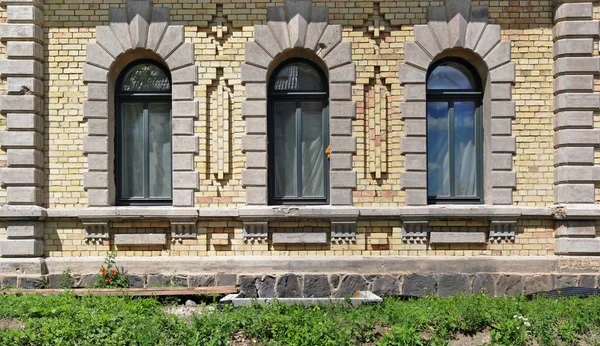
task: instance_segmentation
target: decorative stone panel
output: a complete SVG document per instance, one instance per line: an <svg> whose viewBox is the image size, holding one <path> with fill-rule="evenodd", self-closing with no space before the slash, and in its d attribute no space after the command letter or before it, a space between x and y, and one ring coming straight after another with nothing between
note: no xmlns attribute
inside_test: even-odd
<svg viewBox="0 0 600 346"><path fill-rule="evenodd" d="M83 78L88 87L88 99L83 106L84 117L88 122L88 134L84 139L84 152L88 157L88 171L84 173L84 187L88 192L88 206L109 206L115 203L115 183L112 178L113 174L114 139L109 125L93 131L93 123L97 120L104 121L114 127L114 110L110 108L113 95L109 95L109 75L115 63L122 55L135 49L142 49L152 52L165 61L171 73L173 98L172 110L173 186L173 207L194 207L194 191L198 189L198 175L191 164L193 157L198 151L198 139L194 134L193 122L198 116L198 102L194 101L193 92L189 92L197 82L197 67L194 61L194 44L185 42L183 25L169 25L169 9L165 7L155 7L150 0L127 0L124 8L113 7L109 9L109 25L96 27L96 40L87 45L86 63L83 69Z"/></svg>
<svg viewBox="0 0 600 346"><path fill-rule="evenodd" d="M89 242L97 243L101 243L105 240L109 240L109 226L107 221L83 221L83 225L85 230L85 240Z"/></svg>
<svg viewBox="0 0 600 346"><path fill-rule="evenodd" d="M489 235L489 239L490 243L494 242L496 243L511 242L515 241L517 226L517 220L491 220L490 223Z"/></svg>
<svg viewBox="0 0 600 346"><path fill-rule="evenodd" d="M355 80L356 71L352 59L351 42L342 42L342 29L340 25L328 25L328 7L314 7L311 0L286 0L284 7L267 7L267 25L254 25L255 42L246 42L245 62L241 68L241 77L246 89L246 99L242 105L242 115L246 121L246 133L242 139L242 149L246 154L246 168L244 176L257 178L260 174L260 179L242 179L246 189L246 205L266 205L268 201L266 160L267 154L267 96L268 72L274 60L279 59L282 54L297 51L299 56L303 56L303 52L310 51L321 59L321 65L326 66L329 79L330 100L329 104L330 124L331 171L330 201L331 205L352 205L352 191L356 186L356 174L353 170L351 157L356 151L356 139L352 134L345 130L346 126L334 126L334 119L338 123L351 123L355 116L355 104L352 100L351 87Z"/></svg>
<svg viewBox="0 0 600 346"><path fill-rule="evenodd" d="M6 189L8 205L43 205L44 166L43 145L43 97L44 93L43 82L44 73L43 62L43 2L39 0L10 1L4 0L0 4L6 7L6 22L0 25L0 41L6 46L6 58L0 62L0 77L6 80L6 95L0 96L0 113L6 117L6 131L0 132L0 147L6 151L7 160L6 167L0 171L0 182Z"/></svg>
<svg viewBox="0 0 600 346"><path fill-rule="evenodd" d="M268 238L268 221L248 221L244 220L243 225L243 233L244 241L257 242L262 242L266 243Z"/></svg>
<svg viewBox="0 0 600 346"><path fill-rule="evenodd" d="M197 239L197 224L196 220L191 220L187 221L170 221L171 231L171 238L172 242L180 242L186 239Z"/></svg>
<svg viewBox="0 0 600 346"><path fill-rule="evenodd" d="M484 124L489 121L492 125L484 129L484 143L489 143L484 150L484 198L486 204L507 205L512 204L512 193L516 186L516 175L513 169L512 155L516 153L516 142L512 132L512 120L515 116L515 104L511 99L511 87L515 80L515 65L511 60L510 40L502 40L500 25L488 24L488 6L471 6L471 0L444 0L444 6L433 6L428 8L428 24L414 26L415 42L405 42L404 47L405 62L400 65L400 80L405 92L405 100L401 107L402 118L405 122L405 136L402 140L402 151L405 156L405 171L402 186L406 194L406 204L410 206L427 205L426 77L429 66L441 55L448 56L450 50L467 51L481 59L487 67L488 76L480 76L489 83L485 91L483 107Z"/></svg>
<svg viewBox="0 0 600 346"><path fill-rule="evenodd" d="M600 131L594 128L594 113L600 111L600 94L594 91L594 80L600 72L600 58L594 54L594 42L600 38L599 20L593 20L593 2L558 4L555 12L553 34L554 43L553 48L554 65L553 69L554 81L553 89L554 95L554 165L555 201L560 204L596 203L595 184L600 182L600 169L594 166L594 152L600 145ZM595 221L591 220L559 220L556 224L556 239L555 254L576 255L600 254L600 241L596 237Z"/></svg>

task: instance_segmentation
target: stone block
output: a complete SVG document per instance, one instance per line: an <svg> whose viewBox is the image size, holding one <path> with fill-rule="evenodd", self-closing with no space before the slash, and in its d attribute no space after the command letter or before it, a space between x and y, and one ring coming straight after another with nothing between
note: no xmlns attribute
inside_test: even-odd
<svg viewBox="0 0 600 346"><path fill-rule="evenodd" d="M329 114L331 118L347 118L354 119L356 116L356 106L354 101L331 101L329 104Z"/></svg>
<svg viewBox="0 0 600 346"><path fill-rule="evenodd" d="M251 101L242 101L242 117L267 117L267 106L265 101L261 100L255 100Z"/></svg>
<svg viewBox="0 0 600 346"><path fill-rule="evenodd" d="M83 68L83 81L87 83L108 83L108 70L94 66L95 65L85 64Z"/></svg>
<svg viewBox="0 0 600 346"><path fill-rule="evenodd" d="M11 4L10 6L6 6L7 16L7 20L10 22L28 22L33 23L38 25L42 25L43 21L43 11L39 8L28 4L26 5L15 5Z"/></svg>
<svg viewBox="0 0 600 346"><path fill-rule="evenodd" d="M514 101L491 101L491 118L515 118L516 108Z"/></svg>
<svg viewBox="0 0 600 346"><path fill-rule="evenodd" d="M91 188L109 188L108 174L107 172L89 171L88 172L84 172L83 177L83 185L86 189Z"/></svg>
<svg viewBox="0 0 600 346"><path fill-rule="evenodd" d="M405 157L405 169L408 171L426 171L427 167L427 158L426 154L406 154Z"/></svg>
<svg viewBox="0 0 600 346"><path fill-rule="evenodd" d="M581 220L557 220L556 223L556 237L582 237L595 238L596 232L595 221Z"/></svg>
<svg viewBox="0 0 600 346"><path fill-rule="evenodd" d="M411 153L419 154L426 153L426 148L427 146L425 137L405 137L401 139L401 144L402 152L406 154Z"/></svg>
<svg viewBox="0 0 600 346"><path fill-rule="evenodd" d="M242 151L267 151L267 135L243 135L242 138Z"/></svg>
<svg viewBox="0 0 600 346"><path fill-rule="evenodd" d="M20 281L19 287L23 289L41 289L46 288L47 284L45 281L43 277L34 278L30 277L21 277L19 281Z"/></svg>
<svg viewBox="0 0 600 346"><path fill-rule="evenodd" d="M245 298L258 298L257 284L260 279L259 277L252 275L240 275L238 278L238 283L239 291L243 296Z"/></svg>
<svg viewBox="0 0 600 346"><path fill-rule="evenodd" d="M331 288L328 279L327 275L304 275L304 282L302 296L306 298L329 298L331 295Z"/></svg>
<svg viewBox="0 0 600 346"><path fill-rule="evenodd" d="M194 64L194 44L190 42L187 42L178 47L166 60L166 62L170 70L175 70L187 66Z"/></svg>
<svg viewBox="0 0 600 346"><path fill-rule="evenodd" d="M331 154L330 163L330 168L332 171L339 170L351 170L352 168L352 154L344 153L340 154Z"/></svg>
<svg viewBox="0 0 600 346"><path fill-rule="evenodd" d="M111 204L111 200L109 190L106 188L102 189L87 189L88 205L91 207L97 207L108 206Z"/></svg>
<svg viewBox="0 0 600 346"><path fill-rule="evenodd" d="M501 187L508 188L516 186L516 173L511 171L494 171L491 173L492 183L492 187Z"/></svg>
<svg viewBox="0 0 600 346"><path fill-rule="evenodd" d="M593 275L581 275L579 279L579 287L590 288L596 288L597 284L597 277Z"/></svg>
<svg viewBox="0 0 600 346"><path fill-rule="evenodd" d="M504 136L508 136L512 135L512 119L508 118L494 118L492 119L491 120L491 134L494 135Z"/></svg>
<svg viewBox="0 0 600 346"><path fill-rule="evenodd" d="M501 38L501 29L500 25L494 24L488 24L485 28L483 33L474 50L480 56L484 57L500 42Z"/></svg>
<svg viewBox="0 0 600 346"><path fill-rule="evenodd" d="M516 140L514 136L493 136L491 143L491 149L493 153L514 153L516 150Z"/></svg>
<svg viewBox="0 0 600 346"><path fill-rule="evenodd" d="M406 205L409 206L423 206L427 205L427 191L428 190L424 189L407 188L406 190L405 188L405 195Z"/></svg>
<svg viewBox="0 0 600 346"><path fill-rule="evenodd" d="M556 58L574 54L579 55L591 55L593 52L593 38L583 38L579 39L573 38L568 39L563 39L555 41L553 45L553 57Z"/></svg>
<svg viewBox="0 0 600 346"><path fill-rule="evenodd" d="M254 186L250 186L246 188L246 204L251 205L266 205L268 201L267 187Z"/></svg>
<svg viewBox="0 0 600 346"><path fill-rule="evenodd" d="M513 189L515 188L492 188L491 198L490 202L495 205L512 205L513 197Z"/></svg>
<svg viewBox="0 0 600 346"><path fill-rule="evenodd" d="M150 245L148 246L157 245L166 245L167 241L167 237L165 233L155 233L151 234L114 234L114 245L119 246L139 246Z"/></svg>
<svg viewBox="0 0 600 346"><path fill-rule="evenodd" d="M352 101L352 91L351 84L347 83L331 83L329 87L330 100L343 101Z"/></svg>
<svg viewBox="0 0 600 346"><path fill-rule="evenodd" d="M237 278L236 274L235 274L218 273L216 277L218 286L236 286L236 282Z"/></svg>
<svg viewBox="0 0 600 346"><path fill-rule="evenodd" d="M246 168L267 168L267 153L265 152L247 152L246 155Z"/></svg>
<svg viewBox="0 0 600 346"><path fill-rule="evenodd" d="M472 6L471 11L471 18L467 26L465 37L465 42L464 47L468 49L473 50L479 40L484 29L488 22L488 6L485 5L481 6Z"/></svg>
<svg viewBox="0 0 600 346"><path fill-rule="evenodd" d="M16 187L10 186L6 188L7 194L7 203L17 205L21 204L30 205L41 205L43 202L43 189L35 187Z"/></svg>
<svg viewBox="0 0 600 346"><path fill-rule="evenodd" d="M261 67L267 69L272 60L272 58L260 45L255 42L246 42L245 47L245 62L253 65Z"/></svg>
<svg viewBox="0 0 600 346"><path fill-rule="evenodd" d="M267 88L266 83L251 83L249 82L245 84L246 95L246 99L249 100L266 100L267 98Z"/></svg>
<svg viewBox="0 0 600 346"><path fill-rule="evenodd" d="M108 155L109 154L88 154L88 170L93 171L106 171L109 166Z"/></svg>
<svg viewBox="0 0 600 346"><path fill-rule="evenodd" d="M198 101L176 101L172 104L174 109L172 110L173 118L197 118L199 110L198 109Z"/></svg>
<svg viewBox="0 0 600 346"><path fill-rule="evenodd" d="M555 168L554 173L554 183L592 183L600 180L600 167L584 166L561 166Z"/></svg>
<svg viewBox="0 0 600 346"><path fill-rule="evenodd" d="M575 74L582 73L597 74L600 70L600 57L565 57L559 58L554 61L553 68L553 74L555 77L559 75L566 74Z"/></svg>
<svg viewBox="0 0 600 346"><path fill-rule="evenodd" d="M557 5L556 10L554 16L554 21L568 20L581 19L592 19L593 11L592 2L580 2L578 3L562 3Z"/></svg>
<svg viewBox="0 0 600 346"><path fill-rule="evenodd" d="M44 222L28 221L7 221L7 239L28 238L43 238L44 232Z"/></svg>
<svg viewBox="0 0 600 346"><path fill-rule="evenodd" d="M12 94L21 94L25 91L34 95L39 96L43 96L44 92L44 83L40 79L33 77L18 77L10 76L6 78L6 83L7 93Z"/></svg>
<svg viewBox="0 0 600 346"><path fill-rule="evenodd" d="M91 153L104 154L108 153L108 136L87 136L83 138L83 152L89 154Z"/></svg>
<svg viewBox="0 0 600 346"><path fill-rule="evenodd" d="M312 7L311 9L310 22L307 27L306 31L305 42L304 47L313 51L317 49L317 44L319 40L327 26L328 22L328 7Z"/></svg>
<svg viewBox="0 0 600 346"><path fill-rule="evenodd" d="M521 275L507 274L503 274L498 277L498 280L496 286L496 295L499 296L506 295L511 296L515 296L523 293L524 289L523 279Z"/></svg>
<svg viewBox="0 0 600 346"><path fill-rule="evenodd" d="M443 296L451 296L460 293L469 294L471 290L471 280L469 276L464 274L444 274L437 277L437 291L438 295Z"/></svg>
<svg viewBox="0 0 600 346"><path fill-rule="evenodd" d="M91 135L95 135L104 136L108 134L109 132L109 128L108 119L88 119L88 134Z"/></svg>
<svg viewBox="0 0 600 346"><path fill-rule="evenodd" d="M285 274L278 277L276 283L276 294L278 298L302 298L302 277L298 275L292 274Z"/></svg>
<svg viewBox="0 0 600 346"><path fill-rule="evenodd" d="M380 276L375 279L371 285L371 292L379 296L400 296L400 284L398 279L394 277L390 276Z"/></svg>
<svg viewBox="0 0 600 346"><path fill-rule="evenodd" d="M330 122L330 134L333 135L351 136L352 134L352 119L330 119L329 124Z"/></svg>
<svg viewBox="0 0 600 346"><path fill-rule="evenodd" d="M494 153L491 157L491 161L492 169L495 170L512 170L513 158L512 154L502 153Z"/></svg>
<svg viewBox="0 0 600 346"><path fill-rule="evenodd" d="M593 111L563 111L555 114L554 119L554 130L567 127L586 128L586 127L590 129L593 128ZM555 81L556 84L556 78Z"/></svg>
<svg viewBox="0 0 600 346"><path fill-rule="evenodd" d="M336 67L348 64L352 62L352 43L347 41L341 42L332 50L325 56L324 60L330 70Z"/></svg>
<svg viewBox="0 0 600 346"><path fill-rule="evenodd" d="M428 25L431 29L437 39L442 51L451 47L450 44L450 36L449 38L450 31L448 27L448 21L452 18L447 18L446 14L446 10L445 6L428 6L427 9L427 13Z"/></svg>
<svg viewBox="0 0 600 346"><path fill-rule="evenodd" d="M200 275L194 276L189 277L189 286L192 287L211 287L216 286L216 279L215 275L205 274L204 275ZM235 286L235 281L230 285Z"/></svg>
<svg viewBox="0 0 600 346"><path fill-rule="evenodd" d="M332 153L356 153L356 141L355 137L351 136L331 136L331 140L330 144Z"/></svg>
<svg viewBox="0 0 600 346"><path fill-rule="evenodd" d="M89 83L88 86L88 98L89 100L98 101L108 101L108 84L104 83Z"/></svg>
<svg viewBox="0 0 600 346"><path fill-rule="evenodd" d="M301 233L281 232L274 232L272 235L272 244L327 244L327 233L323 232L305 232Z"/></svg>
<svg viewBox="0 0 600 346"><path fill-rule="evenodd" d="M242 171L242 185L247 186L267 186L267 169L246 169Z"/></svg>
<svg viewBox="0 0 600 346"><path fill-rule="evenodd" d="M353 201L352 194L352 189L346 188L339 189L337 188L335 189L331 189L330 194L330 204L333 205L352 205Z"/></svg>
<svg viewBox="0 0 600 346"><path fill-rule="evenodd" d="M434 277L430 275L413 274L409 274L404 277L402 289L402 295L406 296L417 297L432 295L436 293L437 289L437 283Z"/></svg>
<svg viewBox="0 0 600 346"><path fill-rule="evenodd" d="M553 29L553 40L555 41L559 39L573 37L579 38L584 37L588 37L597 38L599 34L599 25L597 20L588 20L584 21L565 21L559 22L554 24Z"/></svg>
<svg viewBox="0 0 600 346"><path fill-rule="evenodd" d="M164 59L167 59L173 52L177 48L184 43L185 39L184 34L184 25L169 25L166 29L163 37L156 51L156 53Z"/></svg>
<svg viewBox="0 0 600 346"><path fill-rule="evenodd" d="M354 63L345 65L329 70L329 83L354 83L356 79L356 67Z"/></svg>
<svg viewBox="0 0 600 346"><path fill-rule="evenodd" d="M404 87L405 96L405 100L410 101L426 101L426 85L424 82L421 84L406 84Z"/></svg>
<svg viewBox="0 0 600 346"><path fill-rule="evenodd" d="M6 43L6 57L9 59L28 59L43 60L43 49L42 45L36 42L18 41L10 41Z"/></svg>
<svg viewBox="0 0 600 346"><path fill-rule="evenodd" d="M194 133L194 119L192 118L173 118L172 121L172 134L175 135L193 135Z"/></svg>
<svg viewBox="0 0 600 346"><path fill-rule="evenodd" d="M430 232L430 244L434 245L437 244L486 244L486 234L483 232Z"/></svg>
<svg viewBox="0 0 600 346"><path fill-rule="evenodd" d="M194 169L194 156L193 154L189 154L185 153L187 154L173 154L173 170L176 171L193 171Z"/></svg>
<svg viewBox="0 0 600 346"><path fill-rule="evenodd" d="M554 287L553 277L550 275L534 275L530 276L525 276L524 278L525 294L529 294L548 291L552 290Z"/></svg>
<svg viewBox="0 0 600 346"><path fill-rule="evenodd" d="M266 116L264 117L250 117L246 118L246 133L249 134L261 134L263 135L267 133L267 120Z"/></svg>
<svg viewBox="0 0 600 346"><path fill-rule="evenodd" d="M114 61L114 57L109 54L102 46L95 42L89 42L86 47L86 62L92 65L94 65L102 68L108 70L110 69Z"/></svg>
<svg viewBox="0 0 600 346"><path fill-rule="evenodd" d="M267 83L267 70L262 68L247 64L241 64L241 77L242 83L258 82L263 83Z"/></svg>
<svg viewBox="0 0 600 346"><path fill-rule="evenodd" d="M20 148L28 148L43 149L43 136L39 133L31 131L5 131L0 133L0 146L5 149Z"/></svg>
<svg viewBox="0 0 600 346"><path fill-rule="evenodd" d="M172 83L175 84L198 84L198 73L196 64L190 66L184 67L174 71L171 71Z"/></svg>
<svg viewBox="0 0 600 346"><path fill-rule="evenodd" d="M281 48L278 43L270 28L266 25L254 25L254 32L255 42L259 44L265 51L270 57L274 57L281 52Z"/></svg>
<svg viewBox="0 0 600 346"><path fill-rule="evenodd" d="M405 55L405 59L406 63L410 63L412 65L420 67L424 69L428 69L432 59L416 42L406 42L404 48Z"/></svg>
<svg viewBox="0 0 600 346"><path fill-rule="evenodd" d="M502 83L492 83L491 90L491 99L494 101L510 101L512 96L512 84L510 83L500 82Z"/></svg>
<svg viewBox="0 0 600 346"><path fill-rule="evenodd" d="M578 276L572 275L559 275L555 276L555 289L561 289L571 287L578 287Z"/></svg>
<svg viewBox="0 0 600 346"><path fill-rule="evenodd" d="M173 190L173 206L176 207L193 207L194 205L194 190L190 189L176 189L178 190Z"/></svg>
<svg viewBox="0 0 600 346"><path fill-rule="evenodd" d="M560 165L589 165L593 164L594 156L594 147L562 147L555 149L554 155L554 162L555 166Z"/></svg>
<svg viewBox="0 0 600 346"><path fill-rule="evenodd" d="M0 41L28 41L30 40L38 42L43 42L43 32L42 28L38 25L34 24L27 24L5 23L0 25Z"/></svg>
<svg viewBox="0 0 600 346"><path fill-rule="evenodd" d="M485 292L493 296L495 295L495 282L494 278L491 274L483 273L475 274L473 278L473 285L472 292L475 294Z"/></svg>
<svg viewBox="0 0 600 346"><path fill-rule="evenodd" d="M196 190L199 188L198 173L194 171L188 172L177 171L173 173L173 188L178 189L191 189Z"/></svg>
<svg viewBox="0 0 600 346"><path fill-rule="evenodd" d="M356 188L356 180L357 180L355 171L334 171L330 173L331 181L331 188Z"/></svg>
<svg viewBox="0 0 600 346"><path fill-rule="evenodd" d="M516 65L513 61L509 63L501 66L494 69L490 71L490 78L493 83L503 83L501 82L510 83L515 83L516 69Z"/></svg>
<svg viewBox="0 0 600 346"><path fill-rule="evenodd" d="M177 135L172 137L172 141L173 149L173 153L197 153L199 148L198 143L198 136L181 136Z"/></svg>
<svg viewBox="0 0 600 346"><path fill-rule="evenodd" d="M426 120L424 119L406 119L405 122L405 134L408 136L426 136L427 132L427 127Z"/></svg>
<svg viewBox="0 0 600 346"><path fill-rule="evenodd" d="M194 98L194 89L193 85L188 83L189 84L173 84L172 87L172 96L173 100L181 101L182 100L193 100Z"/></svg>
<svg viewBox="0 0 600 346"><path fill-rule="evenodd" d="M41 115L36 114L10 113L6 116L6 126L8 130L16 130L21 131L26 130L38 132L42 133L44 129L44 121Z"/></svg>
<svg viewBox="0 0 600 346"><path fill-rule="evenodd" d="M556 240L555 247L555 255L586 255L595 256L600 254L600 239L580 238L560 238Z"/></svg>
<svg viewBox="0 0 600 346"><path fill-rule="evenodd" d="M594 203L595 199L594 184L590 183L586 184L563 184L555 186L555 198L557 203Z"/></svg>
<svg viewBox="0 0 600 346"><path fill-rule="evenodd" d="M145 286L149 288L152 287L163 287L170 286L171 282L171 280L169 276L163 275L149 275L147 278L147 286Z"/></svg>
<svg viewBox="0 0 600 346"><path fill-rule="evenodd" d="M145 277L137 275L127 275L128 284L129 288L143 288L145 283Z"/></svg>
<svg viewBox="0 0 600 346"><path fill-rule="evenodd" d="M31 95L4 95L0 97L0 113L4 114L6 113L17 112L32 113L41 114L43 109L43 102L41 98L37 96Z"/></svg>
<svg viewBox="0 0 600 346"><path fill-rule="evenodd" d="M427 188L427 172L406 171L401 175L402 183L402 187L406 189L407 188Z"/></svg>
<svg viewBox="0 0 600 346"><path fill-rule="evenodd" d="M427 115L426 106L426 102L401 102L401 115L402 119L407 119L411 118L420 119L426 119L426 113Z"/></svg>
<svg viewBox="0 0 600 346"><path fill-rule="evenodd" d="M317 47L322 48L320 56L325 56L339 44L342 40L342 29L340 25L328 25L325 30L321 38Z"/></svg>
<svg viewBox="0 0 600 346"><path fill-rule="evenodd" d="M41 169L31 168L4 168L0 171L2 184L8 186L35 186L39 187L43 186L44 182L44 173Z"/></svg>
<svg viewBox="0 0 600 346"><path fill-rule="evenodd" d="M505 40L499 42L489 53L484 59L487 65L489 70L492 70L497 67L510 61L511 59L511 43L509 40Z"/></svg>
<svg viewBox="0 0 600 346"><path fill-rule="evenodd" d="M400 79L401 85L408 84L420 84L426 82L426 71L412 66L407 64L401 64L400 69L400 73L399 77Z"/></svg>
<svg viewBox="0 0 600 346"><path fill-rule="evenodd" d="M428 25L415 25L414 30L415 41L422 45L425 50L429 53L429 55L434 57L438 55L441 51L436 38ZM425 80L423 78L423 83Z"/></svg>
<svg viewBox="0 0 600 346"><path fill-rule="evenodd" d="M368 289L368 285L365 279L360 275L351 274L353 275L348 275L343 278L333 296L335 298L343 298L352 297L356 296L356 291L363 291Z"/></svg>
<svg viewBox="0 0 600 346"><path fill-rule="evenodd" d="M276 296L275 292L275 288L276 278L270 275L266 275L261 278L257 285L258 287L258 296L261 298L272 298Z"/></svg>
<svg viewBox="0 0 600 346"><path fill-rule="evenodd" d="M43 168L44 164L44 156L42 150L32 149L12 149L7 152L6 157L7 163L9 167L20 167L25 166L32 167Z"/></svg>
<svg viewBox="0 0 600 346"><path fill-rule="evenodd" d="M600 145L600 131L596 129L562 129L555 131L554 144L555 148L562 146L596 146Z"/></svg>
<svg viewBox="0 0 600 346"><path fill-rule="evenodd" d="M0 257L38 257L43 256L44 241L37 239L20 239L16 240L0 240Z"/></svg>
<svg viewBox="0 0 600 346"><path fill-rule="evenodd" d="M148 29L148 35L146 45L146 49L154 51L156 50L165 30L168 25L169 19L169 7L156 7L156 6L152 8L152 13L151 22Z"/></svg>
<svg viewBox="0 0 600 346"><path fill-rule="evenodd" d="M112 29L108 26L96 26L96 42L110 54L114 59L118 56L123 52L123 48L120 43Z"/></svg>

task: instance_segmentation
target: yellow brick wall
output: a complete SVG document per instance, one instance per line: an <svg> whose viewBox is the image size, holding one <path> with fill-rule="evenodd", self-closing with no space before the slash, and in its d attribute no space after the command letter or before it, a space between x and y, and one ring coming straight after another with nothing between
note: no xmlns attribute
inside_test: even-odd
<svg viewBox="0 0 600 346"><path fill-rule="evenodd" d="M554 224L552 220L543 221L523 220L518 222L516 242L482 245L445 245L435 246L423 244L409 244L402 241L402 226L400 221L358 221L356 242L325 245L275 245L243 240L242 223L237 221L199 222L197 239L188 239L172 243L168 235L169 243L166 247L113 247L108 240L102 245L87 243L84 238L84 228L79 222L58 219L45 222L45 255L49 257L59 257L102 256L108 251L117 249L119 256L247 256L255 255L264 256L344 256L348 255L363 256L384 256L389 255L414 256L545 256L554 254ZM128 222L111 224L111 233L171 233L167 222ZM432 231L446 231L461 232L486 231L490 225L485 221L431 220L430 225ZM296 222L271 222L269 232L298 232L298 228L304 231L329 232L329 222L324 221ZM229 245L214 245L211 236L216 233L228 233ZM0 223L0 239L6 230Z"/></svg>
<svg viewBox="0 0 600 346"><path fill-rule="evenodd" d="M358 176L358 186L354 194L354 205L359 206L403 206L404 195L399 186L404 163L399 141L403 134L399 105L403 98L403 90L399 85L398 68L403 59L403 42L414 40L412 26L426 23L427 6L439 5L441 1L399 2L383 2L374 7L372 2L357 1L335 2L315 0L315 6L330 6L330 23L343 25L343 38L353 42L353 59L357 66L357 79L352 98L357 102L357 118L353 127L359 148L353 164ZM186 40L195 43L199 80L194 92L201 108L195 126L200 142L199 154L195 158L196 168L200 174L200 190L196 194L196 207L223 207L244 205L245 191L241 185L241 172L245 164L245 157L241 153L241 137L246 128L240 112L245 89L240 84L240 66L244 58L244 42L254 39L252 25L266 23L266 5L282 5L282 1L249 2L239 0L222 4L175 1L160 1L160 5L171 7L171 23L185 25ZM58 0L46 4L45 18L46 52L49 70L46 80L47 96L46 139L50 146L47 156L47 203L49 207L80 207L86 205L86 194L82 187L82 174L86 169L87 158L82 154L82 142L87 130L82 117L82 104L86 97L86 88L82 82L82 67L85 60L85 44L94 39L96 25L107 25L109 6L122 5L121 1L109 5L99 0L80 3ZM513 90L513 99L517 104L517 118L512 125L517 139L517 153L514 164L517 175L517 190L514 194L515 205L545 206L553 204L552 141L553 137L551 104L552 100L552 0L534 2L529 6L511 7L505 2L489 2L490 23L502 25L502 36L512 41L512 59L517 65L517 82ZM364 108L366 87L373 81L376 66L390 91L388 108L387 171L379 180L370 174L368 167L370 158L365 137L368 131ZM210 120L212 87L219 73L231 89L230 174L219 181L210 166L214 137L210 132L214 125ZM376 20L384 29L377 38L369 28ZM222 26L228 29L222 39L216 36Z"/></svg>
<svg viewBox="0 0 600 346"><path fill-rule="evenodd" d="M6 166L6 154L0 147L0 169ZM6 203L6 190L0 185L0 206ZM6 127L6 117L0 115L0 132L5 131ZM5 94L6 88L6 79L0 79L0 95ZM4 23L6 20L6 12L5 8L0 8L0 23ZM0 43L0 60L5 59L5 45L2 43Z"/></svg>

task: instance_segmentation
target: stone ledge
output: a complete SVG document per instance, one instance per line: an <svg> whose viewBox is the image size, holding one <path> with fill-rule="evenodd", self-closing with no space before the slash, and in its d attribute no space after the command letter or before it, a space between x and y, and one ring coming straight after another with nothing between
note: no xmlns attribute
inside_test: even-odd
<svg viewBox="0 0 600 346"><path fill-rule="evenodd" d="M276 245L279 244L327 244L327 233L323 232L296 232L292 233L286 232L272 232L272 244Z"/></svg>
<svg viewBox="0 0 600 346"><path fill-rule="evenodd" d="M114 245L118 246L122 245L127 246L148 246L157 245L163 246L167 244L167 237L165 233L159 234L114 234Z"/></svg>
<svg viewBox="0 0 600 346"><path fill-rule="evenodd" d="M430 239L429 243L433 245L440 244L479 244L486 245L486 234L483 232L430 232Z"/></svg>

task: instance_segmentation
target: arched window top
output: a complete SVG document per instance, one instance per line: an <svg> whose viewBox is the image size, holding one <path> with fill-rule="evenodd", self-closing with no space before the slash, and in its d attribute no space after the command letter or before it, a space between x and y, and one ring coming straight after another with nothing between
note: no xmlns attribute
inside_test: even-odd
<svg viewBox="0 0 600 346"><path fill-rule="evenodd" d="M327 92L327 84L326 79L322 72L314 64L304 60L294 60L283 64L275 70L271 79L271 90L274 92Z"/></svg>
<svg viewBox="0 0 600 346"><path fill-rule="evenodd" d="M428 74L427 83L427 90L430 91L435 90L439 91L446 90L474 91L479 92L481 89L481 84L476 72L469 64L461 60L451 59L453 60L443 60L431 67Z"/></svg>
<svg viewBox="0 0 600 346"><path fill-rule="evenodd" d="M124 93L171 93L171 82L167 71L153 62L147 61L142 62L137 62L127 67L122 73L122 78L120 79L119 92Z"/></svg>

